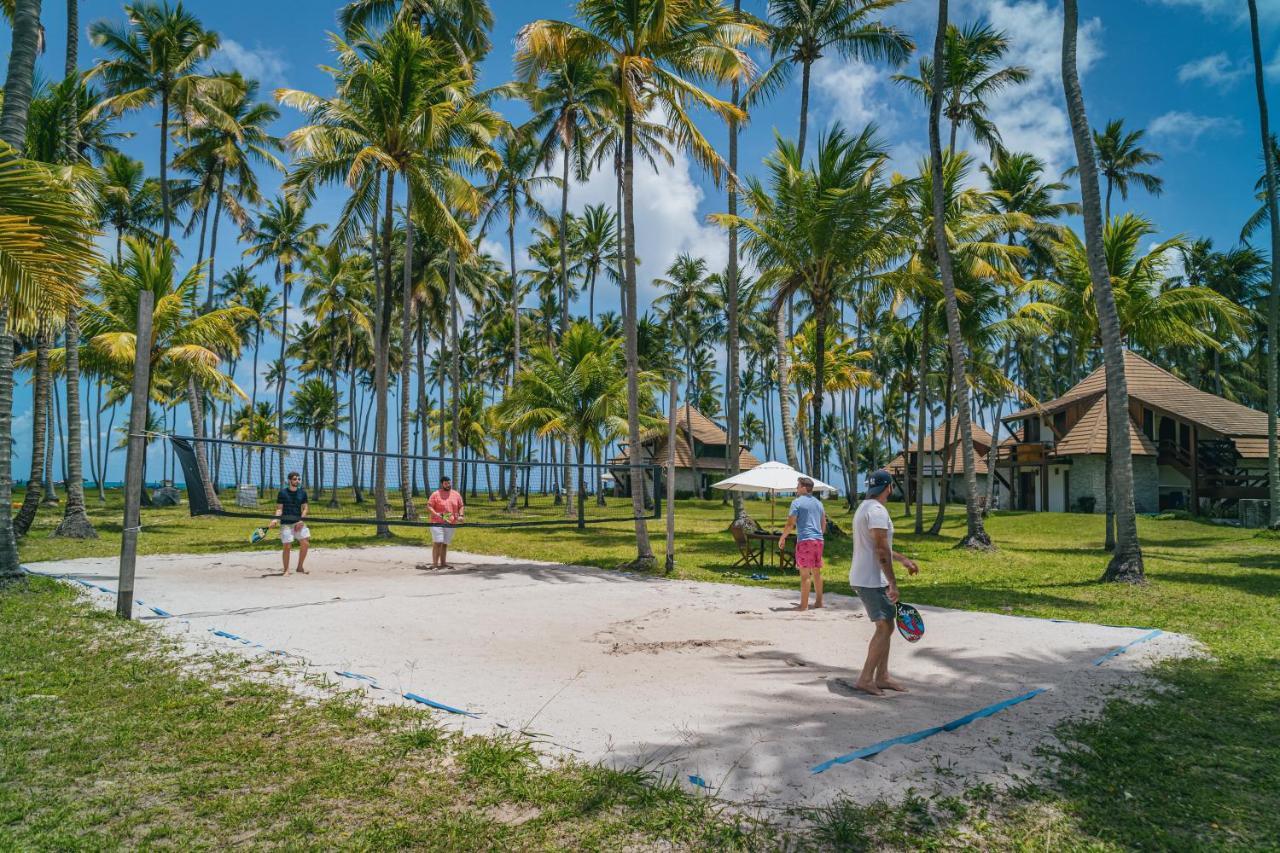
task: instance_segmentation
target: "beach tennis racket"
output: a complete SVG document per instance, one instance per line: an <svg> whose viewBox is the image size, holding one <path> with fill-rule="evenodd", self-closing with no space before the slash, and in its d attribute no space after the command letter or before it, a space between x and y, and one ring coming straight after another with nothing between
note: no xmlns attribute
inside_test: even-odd
<svg viewBox="0 0 1280 853"><path fill-rule="evenodd" d="M268 527L257 527L252 533L250 539L251 544L256 544L264 539L268 534Z"/></svg>
<svg viewBox="0 0 1280 853"><path fill-rule="evenodd" d="M898 630L902 637L909 642L915 643L923 636L925 629L923 620L918 610L910 605L899 602L896 606L896 615L895 622Z"/></svg>

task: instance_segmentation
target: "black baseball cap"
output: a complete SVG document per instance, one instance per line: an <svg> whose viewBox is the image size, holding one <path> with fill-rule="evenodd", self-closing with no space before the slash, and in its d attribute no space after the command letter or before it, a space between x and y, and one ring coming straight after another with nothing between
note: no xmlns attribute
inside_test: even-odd
<svg viewBox="0 0 1280 853"><path fill-rule="evenodd" d="M893 479L890 473L886 470L880 469L868 475L865 482L866 490L866 496L869 498L878 496L887 488L891 487L893 483Z"/></svg>

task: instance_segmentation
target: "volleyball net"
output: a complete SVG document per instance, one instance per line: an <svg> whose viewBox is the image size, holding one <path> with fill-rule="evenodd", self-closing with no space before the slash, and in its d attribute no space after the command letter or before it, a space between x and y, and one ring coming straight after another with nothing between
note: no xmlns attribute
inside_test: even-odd
<svg viewBox="0 0 1280 853"><path fill-rule="evenodd" d="M427 501L446 476L465 502L464 522L442 526L488 527L633 522L636 517L632 497L633 486L641 493L645 517L660 518L664 486L663 466L648 463L633 469L628 461L599 462L570 459L566 465L560 445L543 448L559 458L509 460L477 457L425 456L317 446L247 442L228 439L167 436L182 470L191 514L267 519L274 516L279 492L287 487L287 476L297 472L308 501L308 522L360 525L432 525ZM376 495L384 494L381 518Z"/></svg>

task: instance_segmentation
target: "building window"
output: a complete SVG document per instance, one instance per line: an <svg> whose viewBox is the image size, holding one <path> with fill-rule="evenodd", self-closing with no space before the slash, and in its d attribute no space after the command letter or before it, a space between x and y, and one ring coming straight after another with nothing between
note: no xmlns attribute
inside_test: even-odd
<svg viewBox="0 0 1280 853"><path fill-rule="evenodd" d="M1148 439L1154 439L1154 412L1150 409L1143 408L1142 413L1142 430Z"/></svg>

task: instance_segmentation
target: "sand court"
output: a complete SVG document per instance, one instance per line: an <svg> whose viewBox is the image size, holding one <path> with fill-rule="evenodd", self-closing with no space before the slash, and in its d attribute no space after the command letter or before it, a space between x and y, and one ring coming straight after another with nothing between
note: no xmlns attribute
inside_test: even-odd
<svg viewBox="0 0 1280 853"><path fill-rule="evenodd" d="M339 671L372 679L386 690L369 690L370 701L403 702L407 692L476 716L431 711L445 724L471 732L526 731L543 751L616 766L644 765L733 801L772 807L820 805L844 795L862 802L983 783L1003 786L1043 765L1037 749L1053 743L1052 729L1060 720L1096 712L1110 696L1136 696L1151 681L1144 671L1157 658L1195 654L1194 641L1171 633L1145 640L1095 666L1097 659L1148 634L1143 630L921 607L928 633L918 645L894 638L893 672L912 692L878 699L851 690L872 629L857 599L828 594L826 609L797 614L795 591L686 581L455 552L453 570L429 570L430 548L393 546L362 549L312 549L308 576L279 576L279 551L139 557L136 583L137 615L190 643L256 656L283 650L289 665L358 689L369 682L335 675ZM951 721L1040 687L1044 693L968 725L814 773L814 768L856 750ZM83 559L30 565L34 572L79 578L114 590L115 559ZM911 582L904 582L904 600L911 601Z"/></svg>

